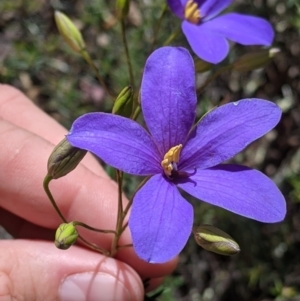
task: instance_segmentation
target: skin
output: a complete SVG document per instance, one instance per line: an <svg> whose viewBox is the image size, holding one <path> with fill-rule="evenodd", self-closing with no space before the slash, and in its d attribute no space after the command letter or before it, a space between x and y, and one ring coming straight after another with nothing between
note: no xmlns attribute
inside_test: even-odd
<svg viewBox="0 0 300 301"><path fill-rule="evenodd" d="M1 143L0 154L0 224L16 238L14 240L0 240L0 300L60 300L60 288L66 277L79 273L99 273L104 277L120 281L127 290L131 300L143 300L144 290L141 279L151 278L149 290L153 289L161 282L162 278L172 272L176 265L177 259L167 263L158 265L146 263L138 258L132 248L125 248L120 250L115 258L107 258L100 254L85 248L77 244L66 251L56 249L53 242L55 229L62 222L54 210L43 189L42 182L47 172L46 167L48 158L54 147L64 136L68 132L64 128L38 108L23 94L15 88L5 85L0 85L0 139ZM114 229L116 223L117 201L117 184L109 178L94 157L87 155L79 166L71 173L65 177L50 183L50 189L60 208L68 221L77 220L102 229ZM101 247L109 249L113 238L106 234L101 234L80 229L80 233L89 241L96 243ZM121 244L131 244L130 232L127 228L121 239ZM85 300L90 300L87 295Z"/></svg>

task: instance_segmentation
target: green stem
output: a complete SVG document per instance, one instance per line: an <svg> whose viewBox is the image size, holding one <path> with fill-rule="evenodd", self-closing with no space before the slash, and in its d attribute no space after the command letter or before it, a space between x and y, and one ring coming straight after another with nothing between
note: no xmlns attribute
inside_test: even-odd
<svg viewBox="0 0 300 301"><path fill-rule="evenodd" d="M45 191L54 208L64 223L68 223L66 219L61 212L56 203L51 193L49 188L49 184L53 178L49 175L47 174L45 178L44 177L43 186ZM80 235L77 237L87 246L93 249L94 250L99 252L105 255L109 256L109 252L106 250L97 246L98 245L92 244L90 243L86 240ZM80 225L83 224L82 222ZM76 222L79 223L81 222Z"/></svg>
<svg viewBox="0 0 300 301"><path fill-rule="evenodd" d="M123 173L117 169L118 194L118 213L117 217L116 234L113 240L111 249L110 256L114 256L119 248L118 246L118 242L120 238L120 237L127 227L128 226L128 222L123 226L124 219L125 219L128 212L132 204L134 197L141 187L147 182L150 177L145 178L140 184L132 196L130 200L126 206L124 212L123 210L122 195L122 191Z"/></svg>
<svg viewBox="0 0 300 301"><path fill-rule="evenodd" d="M123 183L123 172L119 170L116 170L117 179L118 185L118 191L119 195L118 200L118 209L120 216L122 216L123 210L122 192L123 190L122 191Z"/></svg>
<svg viewBox="0 0 300 301"><path fill-rule="evenodd" d="M165 15L168 10L168 8L167 4L164 4L163 7L161 14L157 22L157 24L155 28L152 41L150 49L149 54L153 51L157 38L160 27L163 19Z"/></svg>
<svg viewBox="0 0 300 301"><path fill-rule="evenodd" d="M107 94L114 99L115 99L115 97L112 93L108 88L101 76L99 70L93 61L88 53L84 48L80 53L82 56L86 61L92 69L94 72L99 82Z"/></svg>
<svg viewBox="0 0 300 301"><path fill-rule="evenodd" d="M139 115L141 111L141 109L140 105L138 105L135 110L131 118L132 120L136 120Z"/></svg>
<svg viewBox="0 0 300 301"><path fill-rule="evenodd" d="M117 170L116 169L118 188L118 207L117 218L116 229L114 237L112 243L110 255L113 257L116 253L118 248L118 242L120 237L122 233L122 227L124 218L123 213L123 209L122 190L123 178L123 174L121 171Z"/></svg>
<svg viewBox="0 0 300 301"><path fill-rule="evenodd" d="M115 234L117 233L113 230L104 230L92 227L82 222L77 221L73 221L74 226L79 226L83 227L92 231L98 232L106 234Z"/></svg>
<svg viewBox="0 0 300 301"><path fill-rule="evenodd" d="M61 212L56 203L51 193L49 188L49 184L53 178L49 175L47 174L45 178L44 177L43 186L45 191L48 197L52 204L52 205L60 217L63 221L63 222L67 223L67 221L66 219Z"/></svg>
<svg viewBox="0 0 300 301"><path fill-rule="evenodd" d="M134 198L136 194L142 187L150 178L151 177L146 177L139 185L134 193L130 199L124 211L122 212L121 221L119 225L120 226L118 236L120 237L125 230L128 226L128 222L125 223L125 225L123 225L124 220L132 204ZM120 248L123 246L118 246L117 244L115 245L116 249L115 252ZM116 239L116 243L118 243L118 239ZM130 245L126 245L123 247L128 246L132 246ZM122 194L122 190L121 188L121 192Z"/></svg>
<svg viewBox="0 0 300 301"><path fill-rule="evenodd" d="M121 233L122 232L123 233L128 226L128 222L127 222L123 225ZM125 219L125 216L124 217Z"/></svg>
<svg viewBox="0 0 300 301"><path fill-rule="evenodd" d="M177 36L180 32L180 28L178 28L175 32L174 31L166 41L163 46L168 46Z"/></svg>
<svg viewBox="0 0 300 301"><path fill-rule="evenodd" d="M132 196L131 197L123 213L123 221L126 216L132 204L134 198L136 194L145 184L150 178L150 176L149 176L145 178L139 185ZM126 227L122 230L124 231L126 228Z"/></svg>
<svg viewBox="0 0 300 301"><path fill-rule="evenodd" d="M100 247L95 244L93 244L89 242L80 235L78 237L85 245L94 250L106 256L110 256L110 255L109 251L105 250L105 249Z"/></svg>
<svg viewBox="0 0 300 301"><path fill-rule="evenodd" d="M118 250L122 248L133 247L133 244L128 244L124 245L118 246Z"/></svg>
<svg viewBox="0 0 300 301"><path fill-rule="evenodd" d="M224 72L232 69L232 65L231 64L223 67L222 67L219 69L214 73L210 76L208 77L204 84L197 89L197 95L198 95L203 92L203 91L208 84L209 84L216 78L221 74Z"/></svg>
<svg viewBox="0 0 300 301"><path fill-rule="evenodd" d="M126 29L125 31L126 26L125 25L124 19L123 17L120 21L121 27L122 39L124 47L126 58L127 63L130 76L130 81L131 85L133 88L133 90L135 86L134 82L134 79L133 70L130 58L128 46L126 35Z"/></svg>

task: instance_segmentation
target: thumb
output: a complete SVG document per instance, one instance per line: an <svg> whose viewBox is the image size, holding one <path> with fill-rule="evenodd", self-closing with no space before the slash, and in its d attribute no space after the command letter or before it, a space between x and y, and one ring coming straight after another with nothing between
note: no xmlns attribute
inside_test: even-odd
<svg viewBox="0 0 300 301"><path fill-rule="evenodd" d="M23 240L1 240L0 245L0 292L1 300L24 300L51 301L55 300L66 301L127 301L125 300L138 301L143 300L144 292L143 286L139 277L132 268L120 261L74 246L71 249L64 251L56 249L52 243L46 242Z"/></svg>

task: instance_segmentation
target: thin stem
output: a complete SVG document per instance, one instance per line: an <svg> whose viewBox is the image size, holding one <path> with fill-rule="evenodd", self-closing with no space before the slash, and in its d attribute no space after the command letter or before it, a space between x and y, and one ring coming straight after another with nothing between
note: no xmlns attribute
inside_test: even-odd
<svg viewBox="0 0 300 301"><path fill-rule="evenodd" d="M66 219L61 212L56 203L51 193L49 188L49 184L53 178L49 175L47 174L45 178L44 177L43 186L45 191L54 208L64 223L68 223ZM101 248L94 244L90 243L80 235L77 237L87 246L88 246L94 250L99 252L105 255L109 256L109 252L106 250ZM79 223L81 222L76 222Z"/></svg>
<svg viewBox="0 0 300 301"><path fill-rule="evenodd" d="M163 19L165 15L168 10L168 8L167 4L164 4L163 7L161 14L157 22L157 24L155 28L152 41L150 49L149 54L153 51L157 38L160 27Z"/></svg>
<svg viewBox="0 0 300 301"><path fill-rule="evenodd" d="M141 182L132 196L129 201L123 213L123 219L125 218L132 204L134 198L136 194L143 186L150 178L150 176L147 177ZM125 230L124 228L123 232Z"/></svg>
<svg viewBox="0 0 300 301"><path fill-rule="evenodd" d="M123 227L123 224L124 220L132 204L134 197L144 184L148 181L150 177L146 177L139 185L129 201L124 211L122 206L122 211L118 210L118 214L116 231L117 233L114 238L111 251L111 256L114 256L118 249L122 247L128 246L132 246L133 245L118 246L118 242L120 237L127 227L128 226L128 222L127 221ZM119 196L121 195L122 196L122 185L120 185L120 183L122 184L119 177L118 178L118 190ZM120 173L121 173L118 169L117 171L117 176L119 172ZM118 215L121 214L121 216ZM122 197L121 199L122 202ZM120 204L119 207L120 209Z"/></svg>
<svg viewBox="0 0 300 301"><path fill-rule="evenodd" d="M84 48L80 53L82 56L86 61L92 69L94 72L99 82L107 94L114 99L115 97L112 93L108 88L101 76L99 70L93 61L88 53Z"/></svg>
<svg viewBox="0 0 300 301"><path fill-rule="evenodd" d="M204 84L197 89L197 95L198 95L203 92L203 91L208 84L209 84L216 78L221 74L226 71L232 69L232 65L228 65L223 67L222 67L219 69L214 73L210 76L208 77Z"/></svg>
<svg viewBox="0 0 300 301"><path fill-rule="evenodd" d="M121 216L122 216L123 210L122 192L123 180L123 172L119 170L116 170L116 173L118 185L118 191L119 195L118 200L118 208L120 215Z"/></svg>
<svg viewBox="0 0 300 301"><path fill-rule="evenodd" d="M135 110L131 118L132 120L136 120L139 115L141 111L141 109L140 105L138 105Z"/></svg>
<svg viewBox="0 0 300 301"><path fill-rule="evenodd" d="M104 230L92 227L82 222L77 221L73 221L74 226L79 226L83 227L92 231L98 232L106 234L116 234L116 231L112 230Z"/></svg>
<svg viewBox="0 0 300 301"><path fill-rule="evenodd" d="M106 256L110 256L110 252L100 247L95 244L93 244L89 242L80 235L77 237L87 246L96 251L101 253L102 254Z"/></svg>
<svg viewBox="0 0 300 301"><path fill-rule="evenodd" d="M123 233L128 226L128 222L127 222L123 225L121 233L122 232ZM124 217L125 219L125 216Z"/></svg>
<svg viewBox="0 0 300 301"><path fill-rule="evenodd" d="M116 169L118 188L118 210L117 214L116 233L113 239L111 249L110 255L113 257L116 253L119 239L122 233L122 226L124 218L123 211L122 189L123 179L123 174L121 171L117 170Z"/></svg>
<svg viewBox="0 0 300 301"><path fill-rule="evenodd" d="M49 175L47 174L45 178L44 177L43 186L45 191L55 210L63 221L63 222L67 223L67 221L66 219L61 212L56 203L51 193L49 188L49 184L53 178Z"/></svg>
<svg viewBox="0 0 300 301"><path fill-rule="evenodd" d="M133 247L133 244L128 244L124 245L118 246L118 250L122 248L131 247Z"/></svg>
<svg viewBox="0 0 300 301"><path fill-rule="evenodd" d="M120 21L122 37L122 39L124 47L126 58L127 63L130 76L130 81L131 85L133 88L133 90L135 86L134 81L133 69L132 66L129 53L128 45L126 36L126 32L125 27L126 29L125 23L123 17Z"/></svg>
<svg viewBox="0 0 300 301"><path fill-rule="evenodd" d="M164 46L168 46L177 36L180 32L180 28L179 28L174 32L173 32L164 44Z"/></svg>

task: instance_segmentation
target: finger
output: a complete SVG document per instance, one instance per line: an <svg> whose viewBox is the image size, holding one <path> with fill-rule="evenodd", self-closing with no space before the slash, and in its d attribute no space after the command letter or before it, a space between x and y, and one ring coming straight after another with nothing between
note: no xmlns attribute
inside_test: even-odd
<svg viewBox="0 0 300 301"><path fill-rule="evenodd" d="M0 216L1 226L3 226L7 232L11 234L15 238L31 239L48 240L52 241L52 246L49 246L50 250L54 244L55 230L40 227L25 220L15 215L10 212L0 208ZM144 285L146 292L151 292L163 283L163 278L154 278L148 280ZM0 285L1 287L1 280Z"/></svg>
<svg viewBox="0 0 300 301"><path fill-rule="evenodd" d="M42 182L46 172L46 158L52 146L49 142L6 121L0 119L0 134L1 140L6 141L0 149L0 206L30 222L46 228L56 228L61 222L45 194L42 187ZM59 207L68 221L77 220L101 229L114 229L116 224L117 200L118 200L116 183L103 177L99 177L80 164L76 170L67 176L51 183L51 189ZM170 262L164 265L158 265L148 264L139 259L131 248L124 248L118 254L119 258L128 263L139 272L142 277L152 278L165 276L175 268L176 260ZM111 246L112 236L83 230L79 232L87 239L108 250ZM128 229L122 234L121 244L131 244L131 238Z"/></svg>
<svg viewBox="0 0 300 301"><path fill-rule="evenodd" d="M36 300L51 301L55 300L66 301L103 301L129 300L138 301L143 300L143 286L140 279L133 269L126 264L116 260L102 256L90 251L76 247L66 251L57 250L50 243L34 241L18 240L7 240L5 241L0 241L0 292L1 300Z"/></svg>
<svg viewBox="0 0 300 301"><path fill-rule="evenodd" d="M10 212L0 208L0 218L1 224L14 238L31 239L37 239L50 240L53 246L54 244L55 230L41 227L27 221L15 215ZM119 253L116 257L125 262L127 262L131 266L140 265L139 273L143 279L148 279L151 277L156 277L156 275L167 275L176 267L177 263L177 258L173 260L169 263L164 265L151 265L150 269L144 262L140 263L137 262L137 259L132 249L128 249L126 253L124 249L124 251ZM150 284L146 287L146 291L151 291L157 287L163 282L163 278L155 278L150 280Z"/></svg>
<svg viewBox="0 0 300 301"><path fill-rule="evenodd" d="M33 223L49 228L55 228L60 221L45 193L42 186L43 179L47 173L46 166L46 158L52 146L49 142L8 122L0 120L0 134L1 140L10 142L4 143L0 150L0 190L1 196L0 203L2 207L24 218ZM79 219L85 222L94 217L95 222L101 213L101 221L102 226L111 228L115 222L116 218L117 194L116 183L108 179L97 177L89 170L80 164L77 169L66 177L53 182L52 187L54 197L57 199L62 211L68 219ZM91 211L96 208L96 212Z"/></svg>
<svg viewBox="0 0 300 301"><path fill-rule="evenodd" d="M26 220L0 207L0 223L3 228L10 234L15 238L34 239L38 239L49 240L54 241L55 233L55 229L48 229L29 222Z"/></svg>
<svg viewBox="0 0 300 301"><path fill-rule="evenodd" d="M67 132L67 130L40 109L20 91L13 87L8 85L0 85L0 117L16 125L21 128L23 128L30 132L42 137L55 145L59 143ZM108 178L107 174L103 170L95 158L90 154L83 160L83 164L86 164L95 174Z"/></svg>

